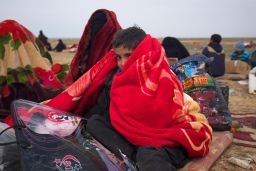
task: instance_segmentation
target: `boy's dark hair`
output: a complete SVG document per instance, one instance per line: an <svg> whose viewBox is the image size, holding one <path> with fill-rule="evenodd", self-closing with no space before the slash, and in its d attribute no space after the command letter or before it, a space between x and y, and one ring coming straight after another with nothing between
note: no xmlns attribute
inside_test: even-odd
<svg viewBox="0 0 256 171"><path fill-rule="evenodd" d="M213 34L211 37L212 42L216 43L220 43L222 39L221 35L217 34Z"/></svg>
<svg viewBox="0 0 256 171"><path fill-rule="evenodd" d="M127 48L133 50L135 49L146 36L146 33L142 29L137 26L133 26L126 29L122 29L120 30L116 33L112 42L112 47L115 48L122 47Z"/></svg>

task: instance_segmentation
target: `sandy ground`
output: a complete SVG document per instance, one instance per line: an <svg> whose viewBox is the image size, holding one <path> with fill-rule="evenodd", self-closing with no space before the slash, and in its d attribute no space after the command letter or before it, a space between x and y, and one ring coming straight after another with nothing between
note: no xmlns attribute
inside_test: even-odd
<svg viewBox="0 0 256 171"><path fill-rule="evenodd" d="M239 81L235 81L227 80L224 78L220 80L228 85L230 89L229 102L229 110L232 112L255 112L256 114L256 106L255 108L256 100L256 95L254 95L248 94L248 85L242 85L237 82ZM210 171L220 171L224 170L231 171L244 171L247 169L243 169L239 167L228 162L228 158L232 156L236 156L240 157L245 155L246 154L252 154L250 155L256 154L256 148L243 147L232 144L228 149L226 149L219 159L215 162ZM76 53L63 52L59 53L53 52L49 52L52 56L55 63L62 63L62 64L66 63L70 63L75 54ZM190 52L193 51L197 51L201 50L197 47L188 47L190 48ZM189 41L185 42L185 43L187 47L191 44L191 40L189 45ZM78 42L78 39L73 42ZM230 41L228 41L227 44L230 44Z"/></svg>

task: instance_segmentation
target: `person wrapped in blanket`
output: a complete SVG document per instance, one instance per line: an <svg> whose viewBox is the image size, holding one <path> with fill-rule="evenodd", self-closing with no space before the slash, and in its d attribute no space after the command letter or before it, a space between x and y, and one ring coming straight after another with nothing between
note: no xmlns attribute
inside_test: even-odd
<svg viewBox="0 0 256 171"><path fill-rule="evenodd" d="M116 32L121 29L121 27L116 17L116 12L105 9L98 9L93 13L85 26L83 34L79 42L77 51L74 57L71 62L69 71L65 79L65 85L70 85L74 82L79 78L93 66L111 49L111 42Z"/></svg>
<svg viewBox="0 0 256 171"><path fill-rule="evenodd" d="M183 88L175 74L171 71L163 48L158 40L145 33L141 28L136 26L118 31L115 35L112 45L113 49L109 53L110 58L115 58L115 60L109 60L115 67L105 80L96 102L84 116L88 118L86 129L91 135L105 146L119 158L124 155L136 163L139 170L175 170L182 167L194 157L202 157L207 155L212 137L212 130L203 114L199 113L199 105L187 95L183 93Z"/></svg>
<svg viewBox="0 0 256 171"><path fill-rule="evenodd" d="M91 16L85 27L83 34L79 42L78 49L71 63L70 68L64 82L64 85L60 86L68 86L72 84L101 59L111 48L111 42L115 33L121 28L119 23L117 20L115 12L105 9L97 9ZM19 47L24 47L20 40L25 41L27 45L32 46L30 41L25 38L35 39L32 33L15 21L10 20L0 23L0 33L0 43L0 50L2 43L5 48L7 43L20 51ZM26 98L21 98L36 102L40 102L53 98L55 100L63 107L70 106L64 103L68 101L66 98L62 98L62 92L60 96L55 94L50 96L38 88L43 88L51 86L59 86L57 79L46 80L42 80L44 87L36 86L38 91L31 90L31 86L25 89L18 87L20 91L15 91L18 95L22 95L22 93L31 92L27 95L38 97L40 99ZM19 157L15 157L19 154L8 157L8 153L17 153L17 148L9 148L10 145L0 146L0 170L17 170L19 163ZM33 54L27 53L31 59L25 62L33 62L40 66L45 65L44 61L37 56L41 55L37 52L33 52L37 49L34 47L33 49L27 48ZM2 107L2 98L12 95L7 87L2 89L0 84L0 89L2 90L2 96L0 96L0 107ZM0 122L0 132L4 130L4 126L14 126L10 115L5 121L8 125ZM9 40L9 35L2 37L5 33L7 29L11 29L14 32L15 40ZM45 78L49 75L41 70L47 67L41 67L42 69L38 68L36 74ZM28 82L36 85L38 79L29 75ZM0 137L1 143L9 142L9 139L3 133ZM85 93L85 96L89 98L89 102L88 104L94 100L90 96ZM13 141L16 140L13 129L10 129L12 134ZM61 109L56 104L52 104L50 100L50 106ZM72 85L67 91L63 91L64 93L74 90ZM1 73L6 68L0 68L0 82L1 84ZM18 54L16 50L11 53L5 53L9 55ZM40 52L44 52L40 45L34 45L40 49ZM23 79L24 74L17 74L22 77L21 81L28 81ZM70 110L71 113L80 113L74 110ZM16 46L14 43L10 43L19 40ZM14 65L17 63L13 62L9 65ZM11 46L8 48L9 52L12 48ZM75 83L73 87L79 87ZM8 98L8 102L9 105L11 102ZM8 80L13 82L13 78ZM84 109L84 103L81 103ZM12 145L18 147L15 143ZM36 44L40 43L35 40ZM0 59L0 67L2 64ZM51 72L47 70L48 73L53 73ZM84 80L82 85L85 85ZM22 63L18 61L17 64ZM26 30L25 34L22 33ZM4 57L3 59L9 59ZM46 96L48 98L42 98ZM13 101L14 98L11 96ZM21 36L20 38L16 36ZM94 83L94 88L96 87ZM51 90L56 90L52 88Z"/></svg>

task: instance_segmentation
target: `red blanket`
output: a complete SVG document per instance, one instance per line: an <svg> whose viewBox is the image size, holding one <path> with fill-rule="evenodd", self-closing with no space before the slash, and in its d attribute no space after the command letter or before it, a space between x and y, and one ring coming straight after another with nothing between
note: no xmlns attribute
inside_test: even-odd
<svg viewBox="0 0 256 171"><path fill-rule="evenodd" d="M87 109L93 105L96 100L98 95L101 90L104 81L107 76L111 73L115 67L116 69L117 63L113 51L111 51L108 53L98 62L87 72L84 74L68 88L63 92L54 98L45 103L46 105L66 111L73 112L71 113L83 115Z"/></svg>
<svg viewBox="0 0 256 171"><path fill-rule="evenodd" d="M189 156L203 156L207 154L209 149L209 145L212 135L211 128L205 123L197 121L195 117L184 108L184 100L182 87L175 75L170 69L163 49L157 40L148 36L147 36L139 46L135 50L129 58L123 68L121 72L116 75L113 80L110 96L111 97L110 112L112 125L130 142L138 146L151 146L155 147L168 146L183 146L188 150Z"/></svg>

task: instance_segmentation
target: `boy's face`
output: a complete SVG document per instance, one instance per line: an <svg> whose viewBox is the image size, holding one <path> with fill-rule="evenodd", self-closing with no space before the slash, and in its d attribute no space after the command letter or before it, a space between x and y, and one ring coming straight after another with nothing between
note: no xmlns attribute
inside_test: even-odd
<svg viewBox="0 0 256 171"><path fill-rule="evenodd" d="M133 50L126 48L125 49L122 45L121 47L115 48L112 49L114 50L116 57L118 66L121 71L123 67L126 62L130 56L132 54Z"/></svg>

